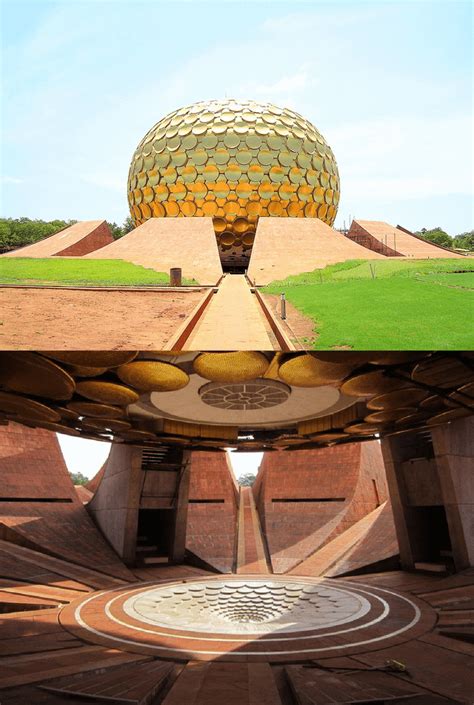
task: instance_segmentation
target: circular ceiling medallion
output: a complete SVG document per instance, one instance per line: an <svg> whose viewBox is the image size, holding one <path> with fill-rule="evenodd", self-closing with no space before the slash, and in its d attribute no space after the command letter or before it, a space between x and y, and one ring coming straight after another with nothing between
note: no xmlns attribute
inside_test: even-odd
<svg viewBox="0 0 474 705"><path fill-rule="evenodd" d="M199 389L199 394L203 402L214 407L231 410L247 410L264 409L281 404L288 400L292 390L286 385L273 380L257 379L250 382L232 383L224 384L217 382L208 383Z"/></svg>

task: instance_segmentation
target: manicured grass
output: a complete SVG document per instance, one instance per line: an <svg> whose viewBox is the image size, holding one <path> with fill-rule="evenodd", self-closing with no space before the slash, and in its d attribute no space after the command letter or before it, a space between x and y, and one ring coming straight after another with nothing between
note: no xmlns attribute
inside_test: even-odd
<svg viewBox="0 0 474 705"><path fill-rule="evenodd" d="M315 331L318 337L314 345L315 349L328 349L342 347L361 349L472 349L474 345L473 323L474 319L474 292L468 289L473 286L473 274L448 274L453 271L466 270L474 271L474 260L379 261L375 263L375 278L371 278L375 262L348 262L289 278L282 282L273 282L263 290L275 294L283 292L292 304L315 322Z"/></svg>
<svg viewBox="0 0 474 705"><path fill-rule="evenodd" d="M163 286L169 284L169 275L120 260L88 260L80 258L63 259L55 258L0 258L0 284L16 284L39 285L49 284L60 285L95 286ZM183 280L184 284L197 284L192 280Z"/></svg>

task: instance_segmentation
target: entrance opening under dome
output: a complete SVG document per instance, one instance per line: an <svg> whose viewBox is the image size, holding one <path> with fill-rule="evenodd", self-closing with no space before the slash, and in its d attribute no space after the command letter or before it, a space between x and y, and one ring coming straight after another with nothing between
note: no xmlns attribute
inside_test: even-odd
<svg viewBox="0 0 474 705"><path fill-rule="evenodd" d="M214 218L213 223L217 241L223 271L227 273L242 274L247 270L249 263L255 236L256 223L250 221L244 217L237 217L231 223L223 218Z"/></svg>

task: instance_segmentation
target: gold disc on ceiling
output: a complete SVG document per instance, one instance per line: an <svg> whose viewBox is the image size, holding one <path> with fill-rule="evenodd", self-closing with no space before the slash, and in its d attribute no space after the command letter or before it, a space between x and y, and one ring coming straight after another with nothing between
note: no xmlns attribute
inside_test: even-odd
<svg viewBox="0 0 474 705"><path fill-rule="evenodd" d="M77 392L88 399L105 404L128 405L135 402L139 399L139 394L133 390L125 386L111 382L95 380L82 381L77 383Z"/></svg>
<svg viewBox="0 0 474 705"><path fill-rule="evenodd" d="M39 422L39 426L44 429L57 433L74 436L81 436L80 431L74 428L58 423L54 423L43 421Z"/></svg>
<svg viewBox="0 0 474 705"><path fill-rule="evenodd" d="M413 385L409 379L406 381L397 377L387 377L383 371L372 371L351 377L342 384L341 391L350 396L355 396L366 397L384 394Z"/></svg>
<svg viewBox="0 0 474 705"><path fill-rule="evenodd" d="M120 433L120 437L126 440L131 440L131 441L135 440L139 441L142 440L144 441L149 440L157 440L157 436L154 433L146 431L135 429L131 429Z"/></svg>
<svg viewBox="0 0 474 705"><path fill-rule="evenodd" d="M80 416L114 418L119 418L124 417L125 413L120 407L92 402L78 401L74 401L67 404L67 409L74 412Z"/></svg>
<svg viewBox="0 0 474 705"><path fill-rule="evenodd" d="M52 358L66 364L87 367L97 367L102 368L117 367L133 360L138 355L137 351L48 351L41 353L49 358Z"/></svg>
<svg viewBox="0 0 474 705"><path fill-rule="evenodd" d="M421 401L419 405L420 410L433 412L438 411L445 409L445 403L443 397L436 395L432 395Z"/></svg>
<svg viewBox="0 0 474 705"><path fill-rule="evenodd" d="M375 354L368 351L359 352L357 351L336 350L334 351L317 351L311 353L313 356L322 361L337 364L344 364L361 365L369 362L370 360Z"/></svg>
<svg viewBox="0 0 474 705"><path fill-rule="evenodd" d="M370 363L378 365L397 365L417 361L427 356L429 354L425 352L416 352L412 351L408 352L399 351L401 352L394 351L396 352L389 352L371 353L369 360Z"/></svg>
<svg viewBox="0 0 474 705"><path fill-rule="evenodd" d="M428 413L421 411L419 411L402 417L396 420L395 423L396 426L401 426L417 424L421 423L425 423L429 417Z"/></svg>
<svg viewBox="0 0 474 705"><path fill-rule="evenodd" d="M60 415L62 419L68 420L71 421L77 421L79 418L79 414L76 412L72 410L65 407L56 406L55 409Z"/></svg>
<svg viewBox="0 0 474 705"><path fill-rule="evenodd" d="M309 354L303 354L294 356L282 363L279 368L279 377L289 385L299 387L315 387L330 384L339 383L353 371L353 364L336 364L323 361Z"/></svg>
<svg viewBox="0 0 474 705"><path fill-rule="evenodd" d="M43 421L56 422L60 420L60 414L55 410L43 404L29 398L3 392L0 392L0 411L10 416L16 416L35 421ZM15 420L13 417L11 420Z"/></svg>
<svg viewBox="0 0 474 705"><path fill-rule="evenodd" d="M456 391L452 392L449 396L445 401L446 405L451 406L456 406L460 403L470 407L474 410L474 381L458 388Z"/></svg>
<svg viewBox="0 0 474 705"><path fill-rule="evenodd" d="M367 408L376 410L395 409L405 406L411 406L420 402L428 396L428 391L414 387L407 387L407 388L380 395L371 399L367 404Z"/></svg>
<svg viewBox="0 0 474 705"><path fill-rule="evenodd" d="M70 374L76 377L95 377L99 376L103 374L107 371L108 367L76 366L70 366L69 370Z"/></svg>
<svg viewBox="0 0 474 705"><path fill-rule="evenodd" d="M347 434L368 435L372 435L376 433L379 433L381 429L381 425L370 424L362 423L352 424L344 429Z"/></svg>
<svg viewBox="0 0 474 705"><path fill-rule="evenodd" d="M392 422L416 412L416 409L412 408L400 408L398 409L392 409L380 411L370 414L364 418L364 422L369 424L374 423L388 423Z"/></svg>
<svg viewBox="0 0 474 705"><path fill-rule="evenodd" d="M149 392L158 391L162 392L175 391L186 387L189 382L189 377L187 373L175 365L166 362L154 361L135 361L124 365L118 368L117 373L119 378L127 384L143 392Z"/></svg>
<svg viewBox="0 0 474 705"><path fill-rule="evenodd" d="M251 351L244 351L240 352L202 353L193 362L194 371L203 378L216 382L240 382L249 381L263 376L269 367L269 361L263 353Z"/></svg>
<svg viewBox="0 0 474 705"><path fill-rule="evenodd" d="M412 373L412 379L417 382L436 387L444 388L456 387L474 380L474 372L467 363L455 357L445 356L444 357L420 362L414 369Z"/></svg>
<svg viewBox="0 0 474 705"><path fill-rule="evenodd" d="M343 438L347 438L347 433L318 433L320 434L315 434L311 436L311 441L319 442L324 443L339 440Z"/></svg>
<svg viewBox="0 0 474 705"><path fill-rule="evenodd" d="M33 352L1 352L0 357L0 385L16 392L31 395L57 400L66 400L71 398L75 388L75 382L71 376L55 363Z"/></svg>
<svg viewBox="0 0 474 705"><path fill-rule="evenodd" d="M81 422L81 426L85 429L101 432L111 431L114 432L126 431L131 428L131 424L127 421L120 419L92 418L84 417Z"/></svg>
<svg viewBox="0 0 474 705"><path fill-rule="evenodd" d="M457 407L459 408L454 408L436 415L427 421L428 426L442 424L464 417L472 415L472 411L462 407Z"/></svg>

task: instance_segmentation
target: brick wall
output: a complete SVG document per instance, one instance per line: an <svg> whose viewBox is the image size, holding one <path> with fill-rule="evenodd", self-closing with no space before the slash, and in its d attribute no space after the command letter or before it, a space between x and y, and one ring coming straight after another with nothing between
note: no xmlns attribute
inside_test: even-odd
<svg viewBox="0 0 474 705"><path fill-rule="evenodd" d="M287 572L337 535L351 526L386 499L387 493L384 469L379 445L376 441L341 445L317 450L283 451L264 455L257 482L254 488L257 506L264 531L274 571L278 573ZM283 499L300 501L274 501ZM374 480L378 489L375 493Z"/></svg>
<svg viewBox="0 0 474 705"><path fill-rule="evenodd" d="M223 572L230 572L233 568L236 537L237 509L237 489L233 474L228 463L227 455L223 453L201 452L193 452L191 458L191 471L187 529L186 548L206 562Z"/></svg>

